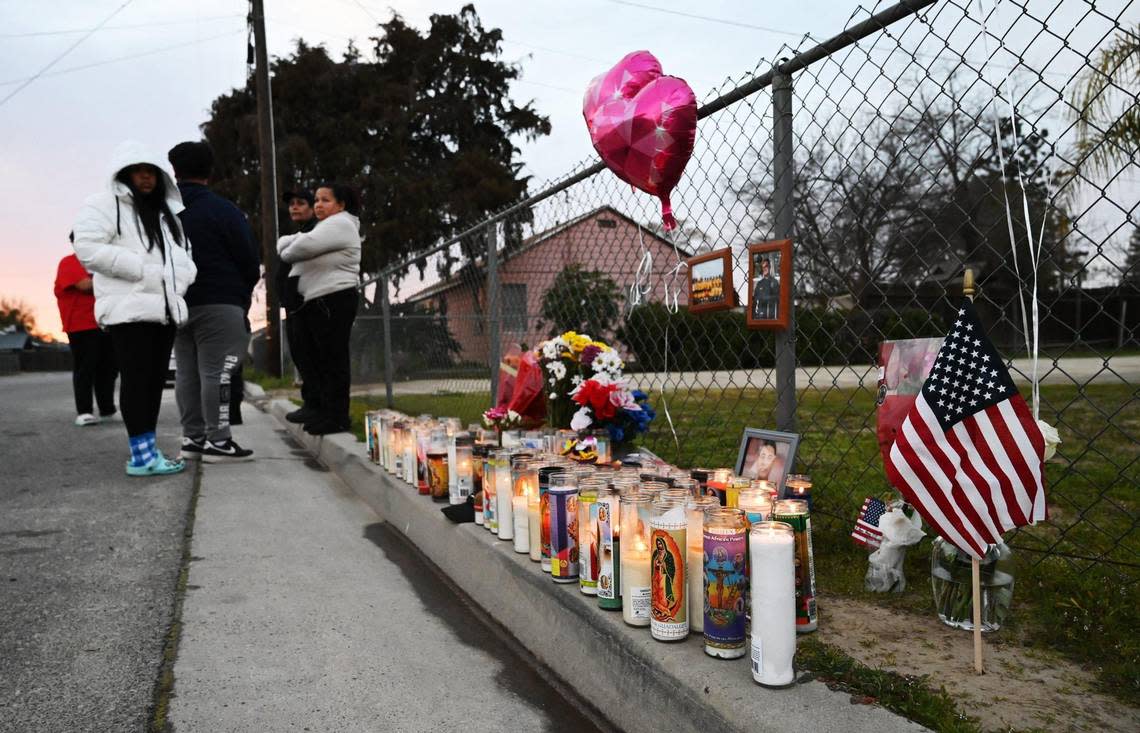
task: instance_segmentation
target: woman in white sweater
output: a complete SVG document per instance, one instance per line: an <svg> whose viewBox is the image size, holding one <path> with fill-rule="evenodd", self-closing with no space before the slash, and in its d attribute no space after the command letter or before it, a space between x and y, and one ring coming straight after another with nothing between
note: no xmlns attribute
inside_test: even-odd
<svg viewBox="0 0 1140 733"><path fill-rule="evenodd" d="M298 289L305 303L296 313L301 322L300 333L305 342L302 348L314 356L312 364L319 402L313 408L317 416L304 424L304 429L315 436L347 431L349 427L349 389L351 378L349 340L357 309L361 243L358 214L358 200L354 190L345 184L329 183L317 188L313 207L318 223L311 231L283 236L278 240L277 251L283 261L291 264L291 274L299 276Z"/></svg>
<svg viewBox="0 0 1140 733"><path fill-rule="evenodd" d="M198 273L189 252L190 245L176 215L183 209L181 196L166 162L139 143L128 141L117 147L107 176L109 188L86 199L74 225L74 249L79 260L92 275L97 325L109 332L120 370L120 408L129 437L131 457L126 466L127 475L138 476L175 473L184 469L181 461L168 461L156 445L156 426L175 330L188 318L188 309L183 297Z"/></svg>

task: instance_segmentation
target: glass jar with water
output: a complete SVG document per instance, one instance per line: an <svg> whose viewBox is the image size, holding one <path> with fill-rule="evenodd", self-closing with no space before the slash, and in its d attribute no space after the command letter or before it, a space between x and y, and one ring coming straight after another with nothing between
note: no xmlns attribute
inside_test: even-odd
<svg viewBox="0 0 1140 733"><path fill-rule="evenodd" d="M956 628L973 630L971 578L972 572L971 556L939 537L934 540L932 551L932 588L935 605L941 622ZM980 563L980 585L982 600L982 632L990 632L998 630L1008 615L1012 599L1014 580L1012 551L1005 545L1001 544L990 548Z"/></svg>

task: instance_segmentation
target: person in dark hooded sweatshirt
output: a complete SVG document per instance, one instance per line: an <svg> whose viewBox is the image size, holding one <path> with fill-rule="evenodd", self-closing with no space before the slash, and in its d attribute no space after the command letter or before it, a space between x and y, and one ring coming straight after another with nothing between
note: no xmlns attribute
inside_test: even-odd
<svg viewBox="0 0 1140 733"><path fill-rule="evenodd" d="M253 451L237 444L232 438L230 420L232 379L248 348L249 338L246 316L251 303L253 289L261 276L258 248L247 218L235 205L207 188L213 165L213 153L206 142L182 142L168 152L186 209L179 216L193 244L193 256L199 275L186 294L190 317L179 330L173 350L177 361L176 392L183 429L181 458L214 463L251 460Z"/></svg>
<svg viewBox="0 0 1140 733"><path fill-rule="evenodd" d="M286 310L287 316L284 325L290 356L301 378L301 396L303 404L300 408L285 415L286 420L299 424L313 420L320 415L320 397L312 361L313 357L306 348L307 342L301 330L302 317L299 311L305 302L299 291L299 275L294 273L292 265L281 260L277 269L277 289L281 307ZM309 233L318 222L313 207L316 198L310 189L298 188L283 193L283 202L287 205L290 220L298 233Z"/></svg>
<svg viewBox="0 0 1140 733"><path fill-rule="evenodd" d="M176 215L183 209L181 195L165 163L140 143L128 141L116 148L108 176L109 190L87 198L73 226L75 254L85 269L92 274L96 323L110 333L120 373L120 409L129 438L130 456L125 469L129 476L174 474L184 469L184 462L168 460L157 447L156 428L171 348L177 327L189 319L189 309L183 298L198 272L189 251L190 243Z"/></svg>

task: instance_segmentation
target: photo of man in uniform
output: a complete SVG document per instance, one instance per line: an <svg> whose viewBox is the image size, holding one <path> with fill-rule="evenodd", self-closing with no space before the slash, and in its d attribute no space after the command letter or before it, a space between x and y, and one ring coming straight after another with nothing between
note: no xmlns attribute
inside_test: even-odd
<svg viewBox="0 0 1140 733"><path fill-rule="evenodd" d="M755 279L752 300L752 318L756 320L772 320L779 318L778 309L780 290L780 284L778 279L772 275L772 264L769 256L760 256L759 265L760 276Z"/></svg>

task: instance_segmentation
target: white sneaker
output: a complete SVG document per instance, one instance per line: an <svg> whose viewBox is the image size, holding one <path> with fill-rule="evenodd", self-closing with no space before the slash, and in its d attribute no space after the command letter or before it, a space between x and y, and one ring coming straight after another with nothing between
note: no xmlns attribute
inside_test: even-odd
<svg viewBox="0 0 1140 733"><path fill-rule="evenodd" d="M81 427L85 426L96 425L101 422L100 418L90 413L85 413L77 416L74 422L75 425Z"/></svg>

